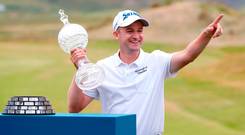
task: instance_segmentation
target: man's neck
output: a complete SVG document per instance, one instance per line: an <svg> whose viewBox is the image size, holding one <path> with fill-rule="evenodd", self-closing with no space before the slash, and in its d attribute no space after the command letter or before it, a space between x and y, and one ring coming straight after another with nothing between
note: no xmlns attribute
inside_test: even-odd
<svg viewBox="0 0 245 135"><path fill-rule="evenodd" d="M139 56L140 52L140 50L131 52L126 53L128 52L124 52L120 50L119 53L119 58L125 63L130 64L136 60Z"/></svg>

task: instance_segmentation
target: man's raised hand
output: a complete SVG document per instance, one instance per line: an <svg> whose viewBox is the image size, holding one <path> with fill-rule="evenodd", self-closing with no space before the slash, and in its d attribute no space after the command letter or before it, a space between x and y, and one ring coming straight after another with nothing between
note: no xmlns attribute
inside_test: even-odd
<svg viewBox="0 0 245 135"><path fill-rule="evenodd" d="M220 22L220 21L223 17L225 15L221 14L217 17L216 17L214 21L210 24L208 26L205 30L204 28L204 34L205 32L206 36L214 38L221 36L223 33L223 29L219 22Z"/></svg>

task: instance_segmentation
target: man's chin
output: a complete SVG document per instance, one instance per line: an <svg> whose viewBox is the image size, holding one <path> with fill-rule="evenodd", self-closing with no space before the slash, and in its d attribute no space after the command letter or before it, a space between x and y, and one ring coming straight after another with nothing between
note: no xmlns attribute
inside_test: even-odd
<svg viewBox="0 0 245 135"><path fill-rule="evenodd" d="M131 49L136 51L140 49L140 46L133 46L135 47L131 47Z"/></svg>
<svg viewBox="0 0 245 135"><path fill-rule="evenodd" d="M131 46L130 44L131 48L140 49L141 45L139 44L131 44Z"/></svg>

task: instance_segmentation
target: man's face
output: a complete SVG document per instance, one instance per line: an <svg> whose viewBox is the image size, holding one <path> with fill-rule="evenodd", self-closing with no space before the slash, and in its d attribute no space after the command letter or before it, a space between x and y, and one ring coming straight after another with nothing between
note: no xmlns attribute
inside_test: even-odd
<svg viewBox="0 0 245 135"><path fill-rule="evenodd" d="M118 28L118 30L113 33L114 35L118 40L120 45L120 49L127 49L123 51L138 51L140 48L143 42L143 24L139 21L137 21L126 27L122 27Z"/></svg>

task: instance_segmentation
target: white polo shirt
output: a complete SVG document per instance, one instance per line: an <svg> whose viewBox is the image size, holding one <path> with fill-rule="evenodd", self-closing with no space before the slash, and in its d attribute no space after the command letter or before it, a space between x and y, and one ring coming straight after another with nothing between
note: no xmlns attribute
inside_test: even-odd
<svg viewBox="0 0 245 135"><path fill-rule="evenodd" d="M91 91L86 91L85 94L96 99L100 99L102 104L102 113L119 114L136 114L137 124L137 135L157 135L163 133L164 121L164 79L175 75L170 73L170 62L173 54L166 53L158 50L151 53L147 53L141 50L139 56L137 60L130 64L124 64L119 57L118 53L115 54L98 62L98 64L104 69L105 73L105 79L102 85L96 89Z"/></svg>

